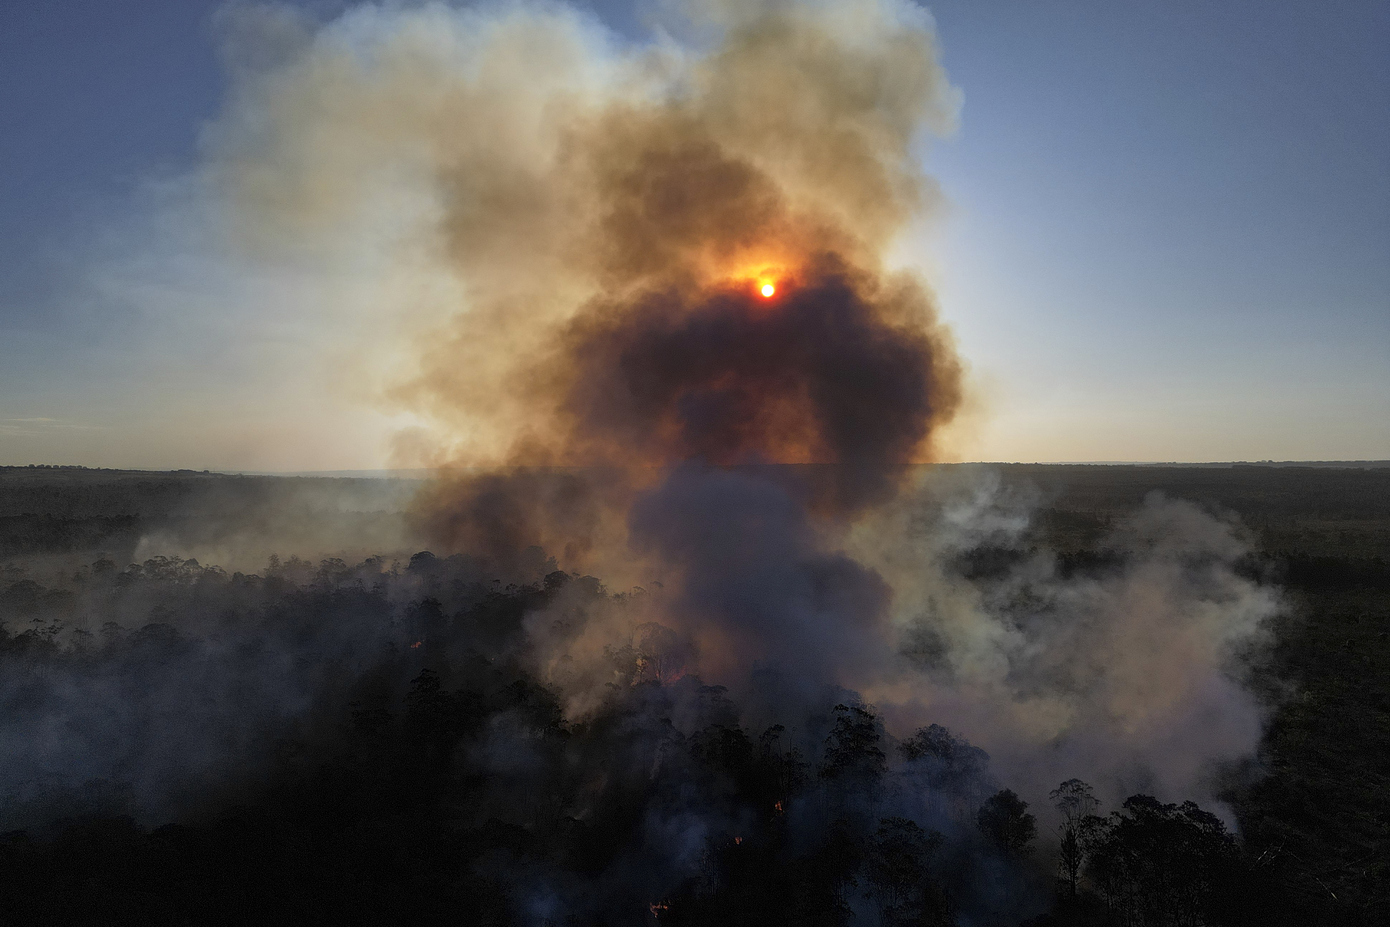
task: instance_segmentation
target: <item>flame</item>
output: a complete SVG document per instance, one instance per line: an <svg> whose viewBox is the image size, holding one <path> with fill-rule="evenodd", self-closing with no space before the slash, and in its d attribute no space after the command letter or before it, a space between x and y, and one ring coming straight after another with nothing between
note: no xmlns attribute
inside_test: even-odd
<svg viewBox="0 0 1390 927"><path fill-rule="evenodd" d="M665 903L653 903L648 906L654 918L659 918L663 912L669 910L669 904Z"/></svg>
<svg viewBox="0 0 1390 927"><path fill-rule="evenodd" d="M416 641L410 645L411 649L417 649L421 647L423 642L421 641Z"/></svg>
<svg viewBox="0 0 1390 927"><path fill-rule="evenodd" d="M734 839L735 844L737 845L741 845L743 837L736 836Z"/></svg>

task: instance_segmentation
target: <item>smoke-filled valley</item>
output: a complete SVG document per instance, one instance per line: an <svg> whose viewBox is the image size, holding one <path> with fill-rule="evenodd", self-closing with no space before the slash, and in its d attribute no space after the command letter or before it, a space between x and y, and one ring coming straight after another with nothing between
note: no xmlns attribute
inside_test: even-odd
<svg viewBox="0 0 1390 927"><path fill-rule="evenodd" d="M188 210L217 217L216 248L335 309L323 339L370 401L409 418L394 454L419 480L353 480L12 470L3 479L0 689L0 880L15 918L40 923L884 924L1267 924L1383 913L1384 889L1337 885L1349 903L1305 896L1323 878L1284 848L1321 846L1308 832L1266 833L1268 783L1290 753L1270 753L1269 731L1307 684L1279 660L1301 606L1295 556L1270 540L1296 523L1261 482L1273 473L1125 470L1120 476L936 463L973 385L927 279L894 250L940 208L921 152L951 126L959 99L940 64L931 17L906 1L676 4L648 44L622 42L593 19L561 5L357 7L324 24L268 9L235 12L234 91L207 138ZM1384 471L1334 472L1331 511L1358 478L1384 509ZM1362 557L1347 585L1383 582L1384 563Z"/></svg>

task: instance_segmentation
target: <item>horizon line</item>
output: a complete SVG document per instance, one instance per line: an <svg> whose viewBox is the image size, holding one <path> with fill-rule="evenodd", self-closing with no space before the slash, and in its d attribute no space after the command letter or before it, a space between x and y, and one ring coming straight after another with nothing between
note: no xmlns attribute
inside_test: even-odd
<svg viewBox="0 0 1390 927"><path fill-rule="evenodd" d="M498 467L466 466L300 470L265 470L261 469L102 467L77 464L31 464L0 464L0 471L81 471L90 472L322 478L375 478L379 479L425 477L431 474L473 470L488 471L515 469L577 470L603 468L583 465L510 465ZM1192 461L1166 460L998 460L942 461L913 463L909 467L962 466L1049 466L1227 468L1242 466L1275 468L1370 469L1390 468L1390 459L1324 459L1290 460L1261 459L1257 460ZM733 465L759 467L836 466L832 464L774 463Z"/></svg>

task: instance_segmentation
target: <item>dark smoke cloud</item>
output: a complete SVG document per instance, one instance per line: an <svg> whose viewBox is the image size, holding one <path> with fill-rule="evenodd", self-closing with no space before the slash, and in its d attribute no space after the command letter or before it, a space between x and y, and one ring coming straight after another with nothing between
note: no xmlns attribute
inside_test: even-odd
<svg viewBox="0 0 1390 927"><path fill-rule="evenodd" d="M463 283L467 303L427 345L419 371L396 395L444 427L434 460L454 464L663 466L694 458L721 464L761 461L846 463L859 474L863 487L843 487L846 506L887 497L895 468L930 455L933 429L949 420L961 401L960 366L923 284L886 268L884 251L930 199L915 146L946 120L952 93L937 63L929 18L907 4L836 5L767 3L687 9L705 28L701 44L678 50L665 46L592 59L624 75L601 89L561 94L533 81L524 91L475 86L463 119L484 105L527 107L530 92L553 94L524 132L503 135L497 152L458 147L439 174L441 258ZM562 25L565 18L535 14L527 26L534 41ZM504 28L494 37L501 54L518 35ZM765 281L779 289L770 300L756 294Z"/></svg>
<svg viewBox="0 0 1390 927"><path fill-rule="evenodd" d="M621 472L589 470L581 474L549 470L512 470L439 481L423 490L415 497L410 519L422 536L447 551L463 551L482 558L500 575L517 576L518 556L532 547L552 552L572 567L583 563L597 541L612 495L625 491L627 480Z"/></svg>
<svg viewBox="0 0 1390 927"><path fill-rule="evenodd" d="M756 474L689 468L678 469L660 487L637 500L631 515L632 541L638 548L654 550L662 561L679 565L678 590L664 616L696 636L706 657L700 668L716 678L737 679L737 670L759 662L794 667L810 685L861 680L891 655L884 645L891 591L877 573L846 556L824 549L803 505L792 494Z"/></svg>
<svg viewBox="0 0 1390 927"><path fill-rule="evenodd" d="M565 335L565 351L573 361L563 373L561 409L577 454L654 465L692 459L725 466L758 462L835 464L836 483L827 504L844 512L891 498L902 470L920 454L934 423L948 418L958 402L957 365L941 341L919 327L893 323L891 314L873 303L875 282L825 256L800 279L778 279L778 293L766 300L745 284L690 298L676 286L577 320ZM926 306L919 292L898 295Z"/></svg>

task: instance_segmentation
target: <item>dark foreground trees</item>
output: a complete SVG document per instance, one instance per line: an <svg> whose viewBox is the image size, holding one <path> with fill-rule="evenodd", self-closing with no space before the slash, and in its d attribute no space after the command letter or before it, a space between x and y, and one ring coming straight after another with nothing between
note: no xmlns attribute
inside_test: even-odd
<svg viewBox="0 0 1390 927"><path fill-rule="evenodd" d="M1013 856L1020 856L1026 853L1036 834L1036 817L1027 812L1028 805L1011 790L1005 789L995 794L982 805L977 815L978 826L990 844L1006 854Z"/></svg>
<svg viewBox="0 0 1390 927"><path fill-rule="evenodd" d="M1058 866L1059 902L1052 914L1033 922L1037 925L1093 925L1100 927L1202 927L1222 925L1265 925L1291 923L1279 903L1281 893L1273 871L1262 859L1251 859L1217 817L1190 801L1166 805L1150 795L1133 795L1107 817L1096 814L1099 804L1090 785L1075 779L1062 783L1051 795L1060 814Z"/></svg>
<svg viewBox="0 0 1390 927"><path fill-rule="evenodd" d="M747 727L725 690L680 673L676 632L646 624L631 645L606 653L598 700L580 719L566 717L559 695L536 676L524 622L543 612L555 637L578 632L588 615L627 604L588 578L540 570L536 582L505 587L484 579L468 561L420 554L407 566L276 563L263 576L226 574L189 561L157 560L121 572L102 565L67 592L16 580L0 603L0 620L19 633L0 633L0 723L10 737L38 744L55 718L65 723L23 767L7 763L0 803L0 911L6 924L102 925L385 924L575 925L674 924L840 927L871 911L886 924L950 924L957 903L947 885L989 860L974 843L946 839L933 809L981 790L982 754L940 729L918 734L972 758L973 764L895 750L871 707L838 689L785 725ZM110 622L94 636L73 633L88 613ZM924 788L927 764L942 783ZM929 802L931 787L953 799Z"/></svg>
<svg viewBox="0 0 1390 927"><path fill-rule="evenodd" d="M631 646L608 651L598 703L574 718L533 669L525 622L544 612L555 636L577 633L589 614L626 604L590 578L540 571L536 582L505 587L482 580L466 561L421 555L405 566L283 563L263 576L226 575L188 561L151 561L136 570L93 570L73 594L16 581L0 604L15 633L0 636L0 691L8 733L34 744L31 775L10 762L0 808L12 830L0 835L0 912L6 924L209 925L265 924L696 925L703 927L823 927L1015 923L1047 906L1052 847L1032 849L1037 825L1024 800L992 779L986 753L936 724L895 742L870 706L839 689L785 713L784 724L753 726L726 691L679 672L680 640L647 626ZM1054 793L1063 815L1064 902L1052 923L1074 923L1078 912L1124 926L1238 924L1250 909L1250 865L1216 819L1197 808L1139 797L1102 819L1088 786L1074 779ZM122 619L88 638L50 629L87 611Z"/></svg>
<svg viewBox="0 0 1390 927"><path fill-rule="evenodd" d="M1239 883L1237 845L1218 818L1189 801L1179 805L1163 804L1149 795L1136 795L1124 801L1123 810L1112 814L1098 829L1092 839L1087 868L1088 876L1114 919L1122 924L1167 925L1196 925L1220 922L1222 898Z"/></svg>

